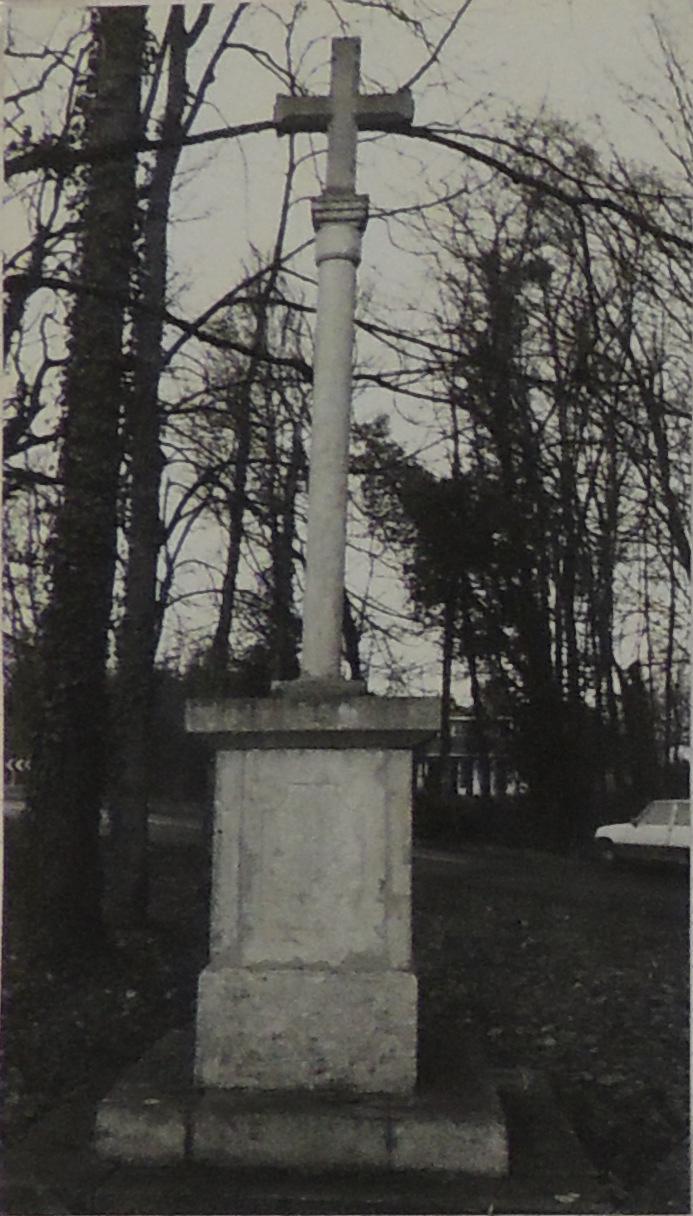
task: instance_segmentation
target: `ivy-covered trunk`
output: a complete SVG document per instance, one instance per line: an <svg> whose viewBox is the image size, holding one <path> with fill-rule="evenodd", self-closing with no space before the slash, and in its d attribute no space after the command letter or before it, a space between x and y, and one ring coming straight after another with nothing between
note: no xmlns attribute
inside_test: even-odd
<svg viewBox="0 0 693 1216"><path fill-rule="evenodd" d="M50 595L40 634L41 696L28 793L28 872L22 886L36 946L56 960L69 955L81 957L103 945L102 882L99 860L99 821L104 792L108 742L106 667L116 554L118 482L121 457L121 425L127 373L123 350L124 316L132 269L136 211L135 177L145 20L143 8L95 9L92 18L93 46L88 78L84 89L85 143L88 150L112 144L132 145L132 151L95 161L86 168L81 202L78 288L70 320L69 358L63 384L63 436L60 465L62 495L53 526L50 551Z"/></svg>
<svg viewBox="0 0 693 1216"><path fill-rule="evenodd" d="M141 923L146 917L148 898L148 824L155 650L158 638L157 569L162 537L159 503L163 458L161 447L162 421L159 390L162 362L163 313L166 301L169 217L172 186L181 151L182 121L187 99L186 71L188 43L182 6L172 8L167 29L168 55L168 86L161 138L170 142L158 152L149 180L147 207L143 225L138 308L133 323L133 386L126 414L126 448L129 476L129 508L124 614L118 641L118 671L115 689L113 791L112 806L114 859L111 910L118 923Z"/></svg>

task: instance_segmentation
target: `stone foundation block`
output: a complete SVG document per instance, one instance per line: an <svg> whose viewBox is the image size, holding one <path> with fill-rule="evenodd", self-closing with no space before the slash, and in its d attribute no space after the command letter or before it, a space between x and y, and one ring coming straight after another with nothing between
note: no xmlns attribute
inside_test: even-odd
<svg viewBox="0 0 693 1216"><path fill-rule="evenodd" d="M368 972L279 969L266 970L208 967L200 977L197 1017L195 1080L199 1086L246 1090L336 1089L345 1091L407 1093L416 1081L416 1035L417 985L415 976L409 971Z"/></svg>
<svg viewBox="0 0 693 1216"><path fill-rule="evenodd" d="M508 1171L508 1142L502 1115L492 1093L480 1107L476 1101L469 1103L462 1094L445 1109L416 1095L408 1102L399 1102L384 1094L354 1101L331 1099L325 1095L271 1094L250 1095L231 1091L205 1093L196 1109L193 1121L192 1158L226 1167L295 1168L314 1171L370 1169L388 1171L463 1173L502 1178Z"/></svg>
<svg viewBox="0 0 693 1216"><path fill-rule="evenodd" d="M358 1115L329 1108L268 1109L266 1101L260 1109L244 1109L243 1100L236 1095L231 1098L210 1093L202 1098L195 1115L192 1151L195 1160L244 1168L272 1164L273 1168L305 1168L308 1162L311 1169L340 1169L386 1168L388 1163L387 1126L378 1110L370 1118L360 1105Z"/></svg>
<svg viewBox="0 0 693 1216"><path fill-rule="evenodd" d="M507 1174L509 1154L505 1120L496 1089L477 1051L455 1039L452 1044L432 1040L426 1047L427 1061L414 1092L400 1097L378 1092L363 1096L326 1090L314 1091L199 1089L192 1084L192 1027L168 1034L129 1070L98 1109L94 1144L101 1157L122 1162L155 1164L186 1160L240 1168L294 1169L316 1173L334 1171L434 1172L501 1177Z"/></svg>
<svg viewBox="0 0 693 1216"><path fill-rule="evenodd" d="M507 1172L508 1158L507 1137L504 1124L499 1114L494 1118L469 1116L465 1119L455 1118L440 1112L420 1114L413 1110L394 1120L391 1147L391 1168L417 1171L444 1170L454 1172L462 1169L470 1173L502 1176Z"/></svg>
<svg viewBox="0 0 693 1216"><path fill-rule="evenodd" d="M138 1086L132 1088L120 1085L110 1098L103 1100L98 1107L94 1136L94 1146L101 1156L133 1163L164 1164L179 1160L183 1157L186 1149L186 1111L182 1096L149 1095Z"/></svg>

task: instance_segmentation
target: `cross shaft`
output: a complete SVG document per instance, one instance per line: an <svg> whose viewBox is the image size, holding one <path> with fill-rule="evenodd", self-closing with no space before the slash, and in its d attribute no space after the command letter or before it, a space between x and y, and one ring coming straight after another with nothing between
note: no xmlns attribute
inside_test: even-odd
<svg viewBox="0 0 693 1216"><path fill-rule="evenodd" d="M368 216L368 197L355 192L358 129L390 131L404 130L413 118L413 101L407 89L395 94L360 95L360 42L357 38L333 39L330 93L320 97L277 97L274 114L277 133L327 132L328 150L326 188L312 203L318 281L311 433L301 674L299 692L304 695L311 681L317 681L323 695L328 685L344 694L340 673L346 544L349 433L350 427L356 272L360 260L361 238Z"/></svg>

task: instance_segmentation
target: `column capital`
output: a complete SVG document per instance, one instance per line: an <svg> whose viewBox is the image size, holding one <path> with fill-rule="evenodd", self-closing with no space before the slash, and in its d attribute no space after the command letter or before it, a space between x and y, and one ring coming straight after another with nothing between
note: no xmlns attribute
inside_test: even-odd
<svg viewBox="0 0 693 1216"><path fill-rule="evenodd" d="M341 223L355 226L360 232L364 232L368 219L369 196L365 194L335 192L325 191L319 196L311 200L312 219L315 231L328 224Z"/></svg>

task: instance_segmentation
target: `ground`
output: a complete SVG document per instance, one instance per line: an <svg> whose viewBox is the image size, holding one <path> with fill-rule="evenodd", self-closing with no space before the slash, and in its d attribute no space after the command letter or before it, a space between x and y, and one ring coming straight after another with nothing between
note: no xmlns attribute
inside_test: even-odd
<svg viewBox="0 0 693 1216"><path fill-rule="evenodd" d="M617 1211L647 1210L633 1200L646 1187L655 1188L651 1211L688 1211L680 1167L673 1180L667 1163L688 1132L688 884L681 871L652 869L604 871L590 860L476 845L447 852L427 846L415 862L415 945L422 992L422 1021L448 1035L472 1029L483 1039L491 1067L539 1070L552 1084L558 1101L602 1175ZM28 971L23 962L21 926L8 917L4 958L6 1071L5 1117L8 1143L17 1144L33 1124L77 1085L98 1078L106 1093L121 1069L167 1029L191 1018L196 978L204 959L208 884L204 852L195 834L165 830L163 823L152 844L153 918L148 930L120 935L109 960L76 982L50 973ZM10 894L14 867L20 873L21 833L13 823L7 844Z"/></svg>
<svg viewBox="0 0 693 1216"><path fill-rule="evenodd" d="M623 1205L667 1160L673 1148L688 1137L688 875L679 870L653 867L606 870L589 860L481 846L456 857L421 858L416 873L415 921L422 982L431 1008L449 1026L455 1019L478 1026L491 1064L541 1069L551 1079L561 1106L610 1187L614 1202ZM662 1194L662 1211L669 1196Z"/></svg>

